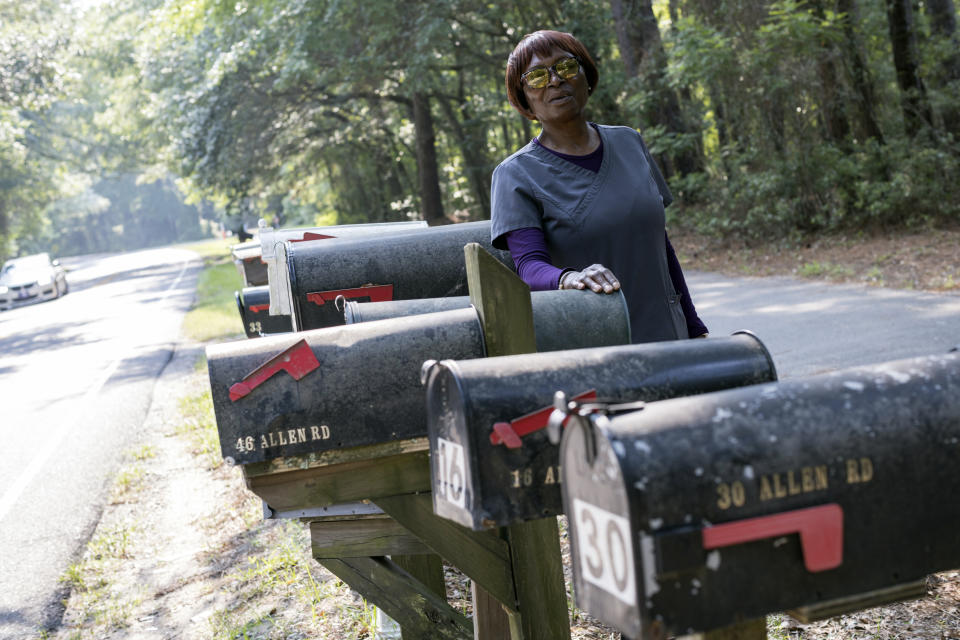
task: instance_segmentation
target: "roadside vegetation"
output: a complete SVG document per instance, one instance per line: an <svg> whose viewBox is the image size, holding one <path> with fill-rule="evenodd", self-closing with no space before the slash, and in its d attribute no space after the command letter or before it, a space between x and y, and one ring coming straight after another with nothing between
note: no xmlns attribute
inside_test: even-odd
<svg viewBox="0 0 960 640"><path fill-rule="evenodd" d="M641 129L675 196L669 226L721 239L809 241L824 236L956 227L960 220L960 49L956 0L866 2L855 0L613 0L601 1L430 0L346 2L327 0L200 0L188 3L135 0L66 3L0 2L0 258L32 250L101 251L177 241L266 219L278 226L425 219L431 224L489 217L490 174L497 163L537 135L538 127L515 112L506 102L503 81L506 57L523 34L547 27L572 32L588 46L601 72L588 106L591 120Z"/></svg>
<svg viewBox="0 0 960 640"><path fill-rule="evenodd" d="M230 245L237 243L235 238L209 240L180 246L197 252L203 260L205 267L199 278L196 299L192 308L185 317L182 330L186 337L199 342L243 336L242 327L239 321L235 293L244 286L230 253Z"/></svg>

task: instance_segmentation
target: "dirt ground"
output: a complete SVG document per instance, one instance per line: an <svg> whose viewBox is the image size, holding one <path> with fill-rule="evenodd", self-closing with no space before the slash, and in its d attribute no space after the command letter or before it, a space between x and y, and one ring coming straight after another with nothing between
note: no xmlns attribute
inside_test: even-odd
<svg viewBox="0 0 960 640"><path fill-rule="evenodd" d="M64 574L72 589L61 628L38 632L37 638L75 639L308 638L373 638L373 611L354 593L310 559L308 539L299 523L262 521L259 501L245 489L238 469L218 464L209 444L211 425L186 425L181 400L206 389L206 371L196 365L203 349L197 344L182 346L158 383L142 442L118 477L102 519L83 557ZM960 289L960 231L943 231L888 238L835 238L789 246L731 246L688 235L671 236L685 269L721 272L740 276L787 275L957 294ZM960 572L954 571L928 577L925 598L804 625L783 614L768 617L768 637L778 640L960 640ZM575 609L572 622L574 639L613 639L621 637ZM448 570L448 595L452 605L466 611L468 588L461 575Z"/></svg>
<svg viewBox="0 0 960 640"><path fill-rule="evenodd" d="M709 271L740 276L790 276L839 282L850 282L873 286L941 292L960 292L960 229L904 233L898 235L832 236L793 242L775 242L751 245L735 239L719 240L694 234L671 233L670 238L685 270Z"/></svg>

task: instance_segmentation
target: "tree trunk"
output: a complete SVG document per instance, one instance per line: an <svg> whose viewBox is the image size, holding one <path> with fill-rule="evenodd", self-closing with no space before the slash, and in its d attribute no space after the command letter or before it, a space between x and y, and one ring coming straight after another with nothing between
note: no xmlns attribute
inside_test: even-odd
<svg viewBox="0 0 960 640"><path fill-rule="evenodd" d="M414 94L411 107L415 130L418 176L422 215L429 225L447 224L451 222L444 215L439 179L439 173L436 154L434 126L428 96L419 92Z"/></svg>
<svg viewBox="0 0 960 640"><path fill-rule="evenodd" d="M896 69L897 79L902 95L901 100L906 132L911 137L916 136L924 126L932 125L931 111L922 79L919 72L919 56L916 39L911 0L887 0L887 13L894 63Z"/></svg>
<svg viewBox="0 0 960 640"><path fill-rule="evenodd" d="M653 115L654 123L665 127L668 132L678 134L691 133L690 128L684 120L676 93L666 83L666 56L656 18L653 12L651 0L610 0L621 57L628 77L633 79L642 77L653 89L657 96ZM703 165L702 159L695 148L681 152L668 160L663 168L667 178L676 173L683 175L698 171Z"/></svg>
<svg viewBox="0 0 960 640"><path fill-rule="evenodd" d="M472 187L481 218L489 217L490 207L490 170L489 163L483 151L486 142L467 132L458 117L450 100L441 98L440 102L441 108L450 126L450 129L457 141L464 161L464 169ZM461 107L461 111L466 122L469 118L465 107Z"/></svg>
<svg viewBox="0 0 960 640"><path fill-rule="evenodd" d="M956 9L953 0L927 0L926 5L930 23L932 38L946 42L946 50L950 52L940 63L940 69L943 87L953 83L960 82L960 40L957 35ZM945 129L954 134L955 138L960 138L960 105L953 102L944 107L942 115Z"/></svg>
<svg viewBox="0 0 960 640"><path fill-rule="evenodd" d="M4 201L0 198L0 266L9 256L9 223L6 206Z"/></svg>
<svg viewBox="0 0 960 640"><path fill-rule="evenodd" d="M857 104L859 137L866 139L873 138L882 144L885 140L876 117L876 101L868 66L862 53L859 34L855 26L857 15L856 0L838 0L837 7L844 34L843 44Z"/></svg>
<svg viewBox="0 0 960 640"><path fill-rule="evenodd" d="M842 96L840 84L840 74L837 63L837 56L838 52L825 36L820 42L820 53L817 65L822 90L821 94L823 121L827 139L833 142L844 142L849 134L849 125L845 101ZM822 0L812 0L811 5L814 17L824 23L826 18Z"/></svg>

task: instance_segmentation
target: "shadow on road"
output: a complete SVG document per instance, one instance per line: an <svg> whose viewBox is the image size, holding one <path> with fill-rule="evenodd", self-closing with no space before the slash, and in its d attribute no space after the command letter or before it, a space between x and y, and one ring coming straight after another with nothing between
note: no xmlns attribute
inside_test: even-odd
<svg viewBox="0 0 960 640"><path fill-rule="evenodd" d="M148 278L162 278L166 276L176 276L182 268L182 264L160 264L155 265L105 273L100 269L93 268L81 269L75 272L68 272L68 281L72 291L80 291L117 282Z"/></svg>
<svg viewBox="0 0 960 640"><path fill-rule="evenodd" d="M20 356L50 349L61 348L67 345L72 346L102 342L103 338L92 339L89 332L77 331L91 322L84 322L62 323L50 326L34 331L12 335L5 339L0 340L0 354L7 356ZM0 368L0 373L14 370L16 368L8 365Z"/></svg>
<svg viewBox="0 0 960 640"><path fill-rule="evenodd" d="M174 344L171 344L154 348L147 351L140 352L133 356L125 358L119 365L117 371L109 378L108 385L134 382L146 379L154 379L173 356Z"/></svg>

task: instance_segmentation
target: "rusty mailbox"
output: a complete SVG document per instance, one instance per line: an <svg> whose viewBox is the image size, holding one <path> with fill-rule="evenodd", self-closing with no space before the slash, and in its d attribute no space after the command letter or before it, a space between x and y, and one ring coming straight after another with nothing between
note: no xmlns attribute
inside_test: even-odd
<svg viewBox="0 0 960 640"><path fill-rule="evenodd" d="M633 638L655 638L711 630L778 611L817 606L834 614L861 607L931 573L960 566L960 373L960 353L904 360L685 398L660 401L618 415L617 406L575 402L560 396L552 422L568 421L561 448L563 500L570 524L576 600L579 607Z"/></svg>
<svg viewBox="0 0 960 640"><path fill-rule="evenodd" d="M474 529L498 526L562 513L558 448L548 440L544 427L550 414L555 390L565 389L578 399L599 398L624 402L663 399L777 380L775 367L763 343L751 333L741 332L730 337L653 343L519 355L464 361L442 361L425 371L434 507L434 513Z"/></svg>
<svg viewBox="0 0 960 640"><path fill-rule="evenodd" d="M278 457L426 436L426 410L420 376L423 362L432 358L467 359L484 357L483 334L476 309L467 308L329 328L208 346L207 353L210 382L223 456L242 464ZM570 292L568 306L582 305L597 316L591 319L596 328L585 335L594 335L600 344L610 344L612 339L629 340L629 322L625 306L620 296L575 295L582 292ZM546 331L542 349L558 349L564 347L567 328ZM557 322L570 315L558 315Z"/></svg>
<svg viewBox="0 0 960 640"><path fill-rule="evenodd" d="M245 333L249 339L268 334L284 333L293 331L292 321L289 315L269 315L269 286L259 286L257 287L246 287L241 291L234 292Z"/></svg>
<svg viewBox="0 0 960 640"><path fill-rule="evenodd" d="M478 243L505 265L514 268L510 253L491 248L489 220L430 228L414 232L317 242L285 243L277 245L277 283L271 282L271 313L292 313L297 330L306 330L344 324L343 313L334 304L341 295L347 300L381 301L460 296L468 292L463 246L469 243Z"/></svg>

